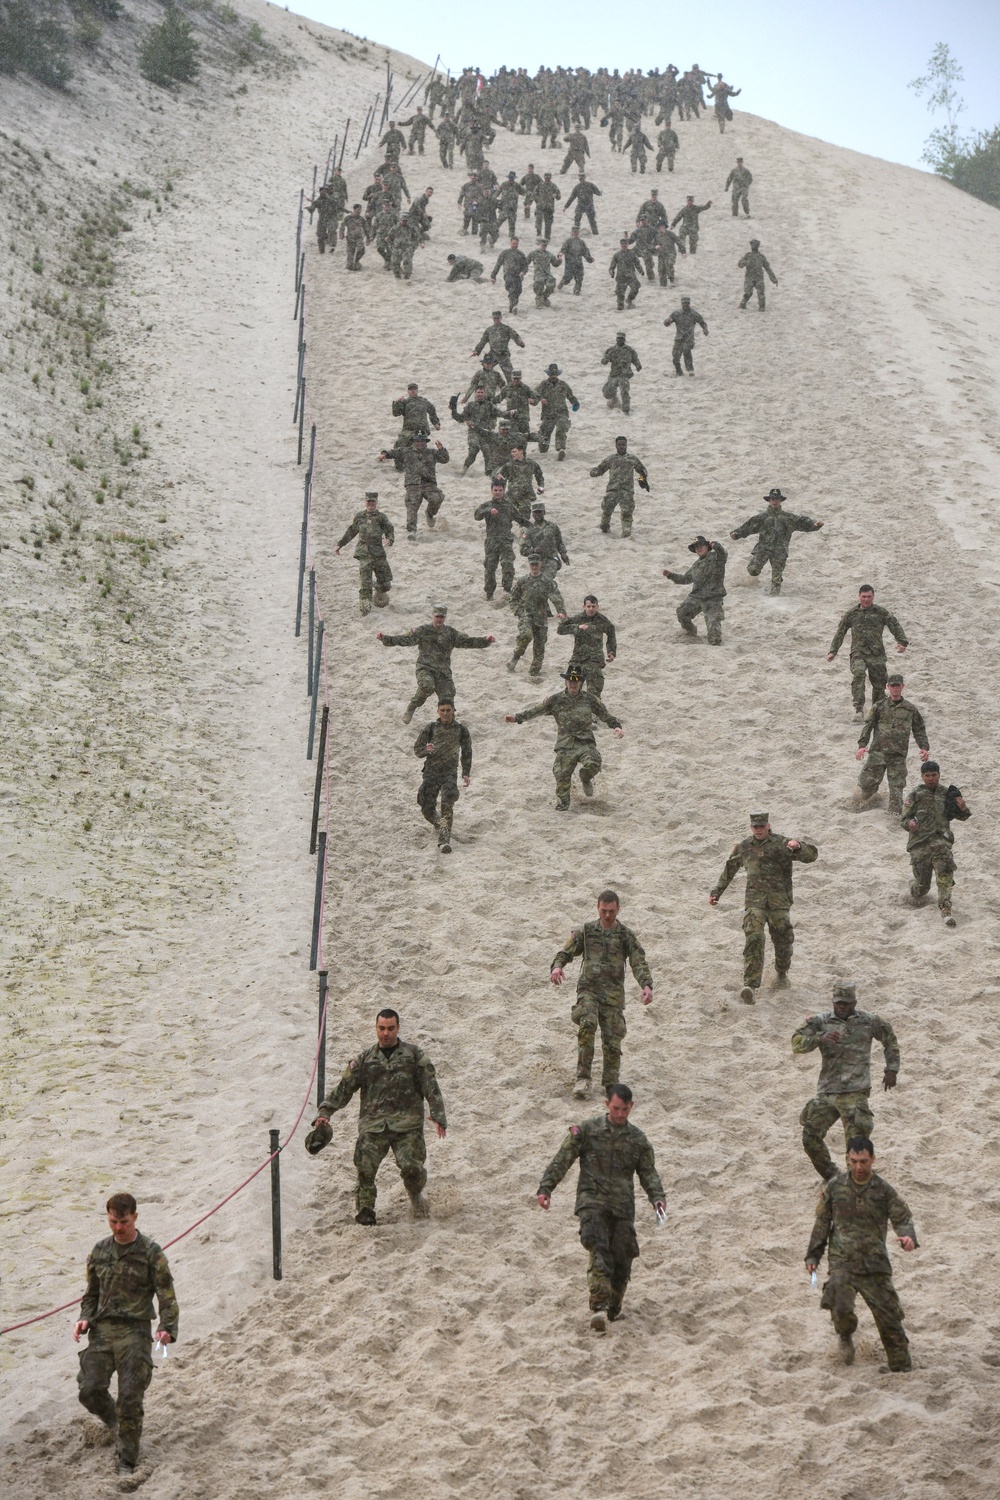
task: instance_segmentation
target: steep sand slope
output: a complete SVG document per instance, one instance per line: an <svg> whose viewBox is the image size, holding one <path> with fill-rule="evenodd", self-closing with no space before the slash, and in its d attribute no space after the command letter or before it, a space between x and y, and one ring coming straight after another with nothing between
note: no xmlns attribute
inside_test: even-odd
<svg viewBox="0 0 1000 1500"><path fill-rule="evenodd" d="M686 190L715 199L695 262L681 262L678 284L709 320L694 382L673 379L662 321L676 295L645 287L632 313L616 314L605 264L653 178L633 178L593 130L602 232L583 298L519 317L529 380L556 357L583 401L563 466L545 459L549 504L573 556L562 580L574 602L592 588L621 631L605 699L627 724L592 803L554 814L549 729L504 727L501 716L539 691L503 672L512 622L481 600L481 541L471 516L483 479L458 480L458 428L439 531L395 552L393 604L378 621L403 629L444 592L458 627L502 635L494 652L455 657L462 712L477 741L473 786L457 808L455 855L443 863L413 803L418 770L399 713L411 690L412 657L381 649L356 614L355 565L331 552L362 491L376 479L401 524L398 484L373 459L394 428L387 403L413 377L443 409L473 367L466 355L499 298L494 288L443 285L443 255L464 248L451 202L462 178L426 159L407 176L439 188L434 241L407 287L382 274L372 250L363 277L345 277L342 259L308 258L311 409L320 431L316 517L335 686L335 846L327 956L336 981L330 1069L368 1039L375 1003L391 1002L437 1061L452 1120L447 1143L430 1142L432 1222L413 1227L388 1169L375 1232L351 1223L351 1118L319 1162L288 1158L294 1232L280 1289L267 1285L265 1196L258 1192L207 1253L178 1257L186 1339L150 1399L148 1495L283 1495L334 1487L343 1495L692 1495L985 1496L995 1491L997 1333L993 1163L998 1152L992 1007L998 991L993 766L998 222L992 211L928 177L834 149L741 114L721 140L710 119L684 127L677 174L658 179L672 213ZM923 1240L919 1255L894 1257L913 1344L914 1374L887 1377L868 1321L853 1370L836 1365L827 1324L801 1270L817 1182L796 1140L815 1069L789 1058L788 1034L842 972L858 978L863 1004L892 1016L904 1051L899 1092L876 1102L880 1168L910 1199ZM630 1006L625 1075L637 1089L636 1121L655 1143L672 1211L664 1234L644 1209L628 1320L600 1343L589 1332L570 1184L544 1219L532 1200L539 1173L572 1118L570 998L546 983L552 954L606 882L618 886L658 981L652 1010ZM845 661L822 662L835 622L864 577L908 628L907 691L926 713L933 748L975 809L958 834L958 932L907 904L903 838L880 811L848 811L856 765ZM713 913L704 899L751 806L764 803L778 829L817 840L821 861L797 874L795 989L738 1004L741 886ZM827 528L795 542L785 593L773 601L743 573L748 544L732 544L725 647L683 641L671 613L682 596L659 572L683 564L694 531L724 536L775 482ZM107 1454L79 1454L67 1349L54 1330L17 1344L20 1361L48 1349L46 1399L30 1402L11 1460L33 1456L14 1493L100 1493ZM600 354L623 325L644 361L628 432L653 477L631 545L595 530L600 485L586 474L623 424L600 400ZM270 1046L257 1016L228 1033L241 1084L235 1102L224 1059L201 1117L220 1128L203 1142L220 1178L276 1090L257 1076ZM258 142L225 140L204 172L232 179L236 146L278 197L297 132L300 162L319 154L325 137L302 100L266 90L255 105ZM289 590L297 520L294 477L256 513L281 543L282 576L256 552L245 563L254 591ZM287 314L287 216L256 238L259 328ZM738 258L755 232L782 280L764 315L738 312ZM738 150L756 174L752 225L733 224L721 184ZM232 1323L204 1338L199 1318L225 1265ZM311 1002L297 956L284 1026L307 1032ZM490 158L500 173L542 153L501 132ZM280 874L299 951L306 868L296 901ZM266 375L286 394L291 337ZM566 652L552 642L543 687L554 691ZM257 522L216 545L260 548ZM219 506L238 499L216 448ZM283 451L261 424L261 454ZM279 1037L283 1063L304 1046Z"/></svg>

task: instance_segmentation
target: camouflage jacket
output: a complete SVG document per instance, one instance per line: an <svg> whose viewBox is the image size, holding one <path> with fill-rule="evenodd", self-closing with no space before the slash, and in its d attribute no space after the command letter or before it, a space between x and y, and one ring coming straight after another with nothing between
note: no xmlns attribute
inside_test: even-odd
<svg viewBox="0 0 1000 1500"><path fill-rule="evenodd" d="M616 1126L605 1116L595 1117L572 1127L556 1155L546 1168L537 1191L550 1196L576 1160L579 1164L575 1209L576 1216L593 1211L613 1213L616 1217L635 1222L634 1176L638 1175L640 1183L650 1202L665 1201L664 1189L656 1170L653 1148L644 1134L629 1122Z"/></svg>
<svg viewBox="0 0 1000 1500"><path fill-rule="evenodd" d="M425 774L454 771L461 759L461 771L463 776L470 776L472 764L472 744L470 732L465 725L453 720L449 726L435 719L418 732L414 745L414 754L425 761ZM433 754L427 754L427 743L434 744Z"/></svg>
<svg viewBox="0 0 1000 1500"><path fill-rule="evenodd" d="M584 261L593 263L593 257L587 244L582 238L570 236L561 247L560 251L567 269L574 265L578 265Z"/></svg>
<svg viewBox="0 0 1000 1500"><path fill-rule="evenodd" d="M368 229L364 217L356 216L353 213L342 220L339 233L340 239L345 240L352 245L365 244L368 238Z"/></svg>
<svg viewBox="0 0 1000 1500"><path fill-rule="evenodd" d="M773 284L777 285L777 279L766 257L759 251L749 251L741 257L737 266L745 270L745 279L750 280L762 280L765 273Z"/></svg>
<svg viewBox="0 0 1000 1500"><path fill-rule="evenodd" d="M562 197L560 188L553 182L547 182L543 179L536 187L534 191L534 201L540 209L548 210L553 208L556 201Z"/></svg>
<svg viewBox="0 0 1000 1500"><path fill-rule="evenodd" d="M554 581L540 576L535 578L529 575L516 578L510 593L510 607L519 617L533 624L541 624L550 616L549 603L553 604L559 614L565 614L565 605L558 587Z"/></svg>
<svg viewBox="0 0 1000 1500"><path fill-rule="evenodd" d="M910 791L904 801L901 823L908 833L907 850L912 851L938 838L952 845L955 838L950 826L953 817L963 821L971 817L971 809L959 809L946 788L940 785L932 789L922 783ZM915 831L908 829L907 825L910 820L916 820L919 828Z"/></svg>
<svg viewBox="0 0 1000 1500"><path fill-rule="evenodd" d="M86 1274L86 1289L81 1302L80 1318L92 1324L107 1320L124 1320L145 1325L147 1330L155 1315L153 1301L155 1295L159 1310L159 1329L177 1339L179 1310L167 1258L158 1244L140 1232L128 1246L118 1246L111 1235L99 1241L88 1256Z"/></svg>
<svg viewBox="0 0 1000 1500"><path fill-rule="evenodd" d="M507 482L509 498L519 506L515 513L522 517L522 525L528 525L530 513L527 506L535 497L534 485L544 489L544 476L540 465L535 460L510 458L499 466L495 472Z"/></svg>
<svg viewBox="0 0 1000 1500"><path fill-rule="evenodd" d="M646 150L652 150L652 144L641 129L634 129L623 143L622 149L623 153L627 151L631 154L637 155L641 154Z"/></svg>
<svg viewBox="0 0 1000 1500"><path fill-rule="evenodd" d="M561 264L561 258L540 246L530 253L526 258L532 271L533 283L534 287L544 287L547 280L551 279L553 268Z"/></svg>
<svg viewBox="0 0 1000 1500"><path fill-rule="evenodd" d="M675 130L670 127L666 127L659 132L657 139L659 148L665 152L676 152L679 148L679 139Z"/></svg>
<svg viewBox="0 0 1000 1500"><path fill-rule="evenodd" d="M538 398L535 392L521 380L511 379L504 392L508 414L515 418L522 431L527 431L530 423L530 406L538 404Z"/></svg>
<svg viewBox="0 0 1000 1500"><path fill-rule="evenodd" d="M643 463L635 456L627 452L622 455L616 451L597 464L590 472L591 477L599 477L605 473L609 475L607 487L608 492L624 493L634 496L634 483L636 474L642 480L647 480L647 472Z"/></svg>
<svg viewBox="0 0 1000 1500"><path fill-rule="evenodd" d="M595 716L612 729L621 728L621 721L610 714L600 698L591 697L584 689L574 696L564 690L515 715L515 722L520 723L548 713L557 721L556 751L572 751L582 744L595 746L594 727Z"/></svg>
<svg viewBox="0 0 1000 1500"><path fill-rule="evenodd" d="M417 431L430 432L431 428L438 428L440 424L435 406L427 398L417 395L400 398L392 402L392 415L402 418L402 434L410 434Z"/></svg>
<svg viewBox="0 0 1000 1500"><path fill-rule="evenodd" d="M562 536L560 527L553 521L546 520L540 523L534 522L528 524L523 531L520 550L522 557L536 553L545 560L558 558L562 562L569 563L569 559Z"/></svg>
<svg viewBox="0 0 1000 1500"><path fill-rule="evenodd" d="M576 404L577 399L566 381L546 375L538 384L535 394L544 406L546 417L569 417L568 404Z"/></svg>
<svg viewBox="0 0 1000 1500"><path fill-rule="evenodd" d="M753 182L753 175L748 168L734 167L729 173L725 182L725 189L734 188L739 192L745 191Z"/></svg>
<svg viewBox="0 0 1000 1500"><path fill-rule="evenodd" d="M565 620L558 625L557 633L561 635L573 635L574 641L571 661L582 664L603 667L605 662L605 651L612 656L617 655L616 629L607 617L599 612L591 616L581 613ZM604 642L606 636L606 648Z"/></svg>
<svg viewBox="0 0 1000 1500"><path fill-rule="evenodd" d="M494 279L502 272L505 283L523 277L528 269L527 258L520 249L507 248L499 254L490 278ZM511 330L511 335L519 346L524 347L523 342L516 333Z"/></svg>
<svg viewBox="0 0 1000 1500"><path fill-rule="evenodd" d="M650 198L641 207L637 218L644 218L653 225L661 224L665 226L669 223L669 217L663 204L657 200Z"/></svg>
<svg viewBox="0 0 1000 1500"><path fill-rule="evenodd" d="M484 268L482 263L472 258L458 255L451 268L451 272L455 274L457 279L464 275L470 277L483 273Z"/></svg>
<svg viewBox="0 0 1000 1500"><path fill-rule="evenodd" d="M499 409L488 396L482 403L472 398L464 408L452 411L453 418L460 423L468 424L478 432L490 432L496 424ZM481 384L481 380L477 378L476 384Z"/></svg>
<svg viewBox="0 0 1000 1500"><path fill-rule="evenodd" d="M884 755L907 756L911 732L919 748L923 750L929 750L929 743L923 718L916 706L902 698L895 704L887 697L875 701L870 710L858 741L860 747L868 746L870 740L872 752Z"/></svg>
<svg viewBox="0 0 1000 1500"><path fill-rule="evenodd" d="M856 1010L844 1020L840 1020L833 1011L810 1017L794 1032L791 1043L793 1053L801 1055L818 1048L823 1059L817 1089L818 1094L871 1093L870 1055L873 1039L881 1042L885 1056L885 1070L898 1073L900 1065L899 1047L892 1026L878 1016ZM841 1040L837 1043L822 1041L821 1037L828 1031L839 1031Z"/></svg>
<svg viewBox="0 0 1000 1500"><path fill-rule="evenodd" d="M445 447L437 448L428 446L421 452L408 441L399 443L392 449L388 450L388 456L401 459L405 487L421 483L437 485L436 466L449 462L449 452Z"/></svg>
<svg viewBox="0 0 1000 1500"><path fill-rule="evenodd" d="M594 198L603 195L600 189L593 182L585 181L576 184L567 198L565 208L568 209L574 201L578 202L582 210L592 207Z"/></svg>
<svg viewBox="0 0 1000 1500"><path fill-rule="evenodd" d="M604 929L598 919L583 923L582 928L573 930L569 940L552 961L552 968L565 968L575 957L582 956L583 960L577 986L577 993L595 992L609 1000L625 1004L624 980L626 961L630 966L639 988L652 987L652 979L643 948L633 931L618 920L610 930Z"/></svg>
<svg viewBox="0 0 1000 1500"><path fill-rule="evenodd" d="M857 1185L846 1171L828 1180L823 1187L806 1258L807 1263L818 1263L824 1250L828 1250L830 1271L845 1270L859 1274L891 1275L891 1265L885 1246L886 1233L890 1220L897 1236L912 1238L916 1244L916 1233L909 1207L896 1191L875 1172L865 1185Z"/></svg>
<svg viewBox="0 0 1000 1500"><path fill-rule="evenodd" d="M664 326L674 326L676 331L675 336L677 340L689 340L693 342L695 327L700 326L707 335L707 324L701 314L692 308L685 309L681 307L673 311L664 322Z"/></svg>
<svg viewBox="0 0 1000 1500"><path fill-rule="evenodd" d="M740 539L756 533L759 538L756 547L780 558L787 558L792 533L796 531L816 531L821 527L809 517L772 509L769 507L749 518L731 533L733 539Z"/></svg>
<svg viewBox="0 0 1000 1500"><path fill-rule="evenodd" d="M492 643L485 635L481 637L465 635L447 624L437 627L430 622L397 635L383 635L384 646L417 646L416 667L436 672L450 672L452 650L456 649L473 648L485 648Z"/></svg>
<svg viewBox="0 0 1000 1500"><path fill-rule="evenodd" d="M671 227L676 227L677 223L682 223L686 232L698 232L700 213L707 210L708 204L703 205L685 204L675 216L671 222Z"/></svg>
<svg viewBox="0 0 1000 1500"><path fill-rule="evenodd" d="M601 361L602 365L610 365L610 375L614 377L631 377L634 369L637 374L642 368L641 362L635 350L626 344L620 345L616 342L605 351Z"/></svg>
<svg viewBox="0 0 1000 1500"><path fill-rule="evenodd" d="M423 1101L427 1102L431 1119L446 1129L445 1108L433 1065L425 1053L415 1045L401 1041L387 1053L377 1043L350 1060L335 1088L319 1105L318 1115L328 1116L345 1107L356 1092L360 1090L359 1134L364 1135L390 1131L423 1130Z"/></svg>
<svg viewBox="0 0 1000 1500"><path fill-rule="evenodd" d="M523 175L520 181L525 194L526 201L533 200L537 192L538 187L541 183L542 179L538 173L534 172L528 172Z"/></svg>
<svg viewBox="0 0 1000 1500"><path fill-rule="evenodd" d="M511 340L520 347L525 347L524 342L513 327L502 322L498 324L493 323L485 330L475 347L474 351L478 356L488 346L497 358L506 358L509 352Z"/></svg>
<svg viewBox="0 0 1000 1500"><path fill-rule="evenodd" d="M665 259L673 258L675 261L678 250L683 256L687 254L686 248L681 240L670 227L664 224L658 227L656 244L655 249L658 256Z"/></svg>
<svg viewBox="0 0 1000 1500"><path fill-rule="evenodd" d="M390 520L380 509L370 513L366 510L358 511L337 545L342 548L354 537L358 538L354 556L360 559L375 557L384 557L384 539L391 544L394 540L394 529Z"/></svg>
<svg viewBox="0 0 1000 1500"><path fill-rule="evenodd" d="M512 526L515 521L521 522L521 515L515 508L515 502L509 494L505 494L498 502L491 497L474 509L474 519L485 521L487 536L493 540L512 540Z"/></svg>
<svg viewBox="0 0 1000 1500"><path fill-rule="evenodd" d="M640 256L633 250L627 248L618 250L612 257L609 268L610 275L617 281L621 281L638 276L645 272Z"/></svg>
<svg viewBox="0 0 1000 1500"><path fill-rule="evenodd" d="M830 653L836 655L849 631L851 635L851 654L881 660L885 660L886 654L882 633L887 629L899 644L908 645L908 640L902 627L890 612L877 604L864 609L859 604L853 606L842 616L830 647Z"/></svg>
<svg viewBox="0 0 1000 1500"><path fill-rule="evenodd" d="M477 386L486 390L488 401L493 404L494 413L498 408L499 402L505 399L508 383L502 371L497 366L491 369L481 368L471 379L461 401L467 404L472 400ZM460 414L459 420L465 420Z"/></svg>
<svg viewBox="0 0 1000 1500"><path fill-rule="evenodd" d="M693 598L704 600L724 597L727 593L724 581L728 555L726 549L717 541L703 557L698 557L684 573L677 573L667 570L665 575L676 584L691 584Z"/></svg>
<svg viewBox="0 0 1000 1500"><path fill-rule="evenodd" d="M750 836L735 845L719 879L711 894L719 898L742 867L746 870L745 908L761 907L777 910L787 910L793 901L792 862L812 863L818 858L817 846L803 840L796 851L788 850L786 836L772 832L763 841Z"/></svg>

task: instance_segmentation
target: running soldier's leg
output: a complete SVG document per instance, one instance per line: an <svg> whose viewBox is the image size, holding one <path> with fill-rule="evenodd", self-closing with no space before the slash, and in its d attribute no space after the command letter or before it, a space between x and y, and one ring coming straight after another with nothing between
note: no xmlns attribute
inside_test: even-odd
<svg viewBox="0 0 1000 1500"><path fill-rule="evenodd" d="M599 1015L599 1003L596 996L584 992L579 994L571 1012L571 1020L577 1027L577 1044L578 1048L577 1077L587 1079L591 1077Z"/></svg>
<svg viewBox="0 0 1000 1500"><path fill-rule="evenodd" d="M606 1087L620 1080L622 1044L627 1030L623 1005L602 1004L599 1009L599 1021L602 1043L602 1086Z"/></svg>
<svg viewBox="0 0 1000 1500"><path fill-rule="evenodd" d="M776 912L768 910L767 923L773 945L775 967L778 974L786 974L791 966L794 942L794 932L789 912Z"/></svg>
<svg viewBox="0 0 1000 1500"><path fill-rule="evenodd" d="M838 1169L834 1164L825 1140L826 1135L831 1127L840 1117L839 1109L829 1096L817 1095L808 1102L800 1113L799 1121L802 1127L802 1142L803 1148L820 1176L826 1180L837 1174Z"/></svg>
<svg viewBox="0 0 1000 1500"><path fill-rule="evenodd" d="M374 1209L377 1196L375 1180L378 1169L390 1149L390 1142L387 1131L377 1135L363 1134L357 1138L354 1155L354 1164L357 1172L355 1199L356 1210Z"/></svg>

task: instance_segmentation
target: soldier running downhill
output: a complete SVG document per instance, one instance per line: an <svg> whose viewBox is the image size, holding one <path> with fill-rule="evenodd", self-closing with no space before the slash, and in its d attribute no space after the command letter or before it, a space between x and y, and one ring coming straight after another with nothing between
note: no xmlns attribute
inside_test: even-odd
<svg viewBox="0 0 1000 1500"><path fill-rule="evenodd" d="M454 704L445 698L438 702L437 720L428 724L417 734L413 753L423 760L423 773L417 800L425 819L437 829L439 850L450 855L454 805L459 800L458 775L460 760L463 785L467 788L470 784L472 763L472 741L467 727L455 719Z"/></svg>
<svg viewBox="0 0 1000 1500"><path fill-rule="evenodd" d="M908 832L907 851L910 856L913 879L909 888L913 904L920 904L930 888L932 877L936 878L939 909L948 927L957 926L952 911L955 864L952 852L954 837L950 824L954 820L966 821L972 815L959 788L953 784L944 789L940 784L940 768L937 762L927 759L921 769L921 785L910 791L906 797L901 817L902 826Z"/></svg>
<svg viewBox="0 0 1000 1500"><path fill-rule="evenodd" d="M357 512L335 548L335 556L354 537L358 538L354 556L359 565L360 580L359 593L361 616L367 615L371 611L373 594L373 575L375 580L374 602L379 608L387 604L392 581L392 574L384 548L394 544L394 531L391 521L378 507L378 492L366 492L364 511Z"/></svg>
<svg viewBox="0 0 1000 1500"><path fill-rule="evenodd" d="M845 612L839 623L826 658L828 663L834 660L847 634L851 634L850 664L852 680L852 699L857 720L864 717L866 673L871 683L873 703L884 697L887 678L886 655L883 635L886 628L897 642L896 651L902 655L909 643L903 628L890 612L874 602L875 590L867 582L859 588L858 604Z"/></svg>
<svg viewBox="0 0 1000 1500"><path fill-rule="evenodd" d="M770 564L771 575L770 594L775 595L780 593L789 551L791 536L795 531L811 532L821 529L825 523L814 521L807 516L783 512L781 507L786 498L778 487L773 487L765 497L767 509L754 515L729 534L733 540L756 534L758 538L747 564L747 571L751 577L758 577L766 564Z"/></svg>
<svg viewBox="0 0 1000 1500"><path fill-rule="evenodd" d="M439 700L455 701L455 686L451 670L451 657L454 649L485 648L495 643L495 635L468 636L445 624L448 608L436 603L432 607L431 622L397 635L387 635L379 631L376 638L386 647L417 647L416 669L417 689L403 714L403 723L410 723L415 710L435 691Z"/></svg>
<svg viewBox="0 0 1000 1500"><path fill-rule="evenodd" d="M724 618L725 576L727 553L721 543L711 541L699 534L687 549L696 554L696 561L683 574L664 568L663 575L676 584L691 585L691 592L676 610L677 618L686 635L696 637L698 632L693 620L703 612L705 617L708 645L722 645L722 622Z"/></svg>
<svg viewBox="0 0 1000 1500"><path fill-rule="evenodd" d="M602 769L602 758L597 748L594 733L595 717L608 725L619 739L625 734L621 721L611 715L600 698L582 691L585 675L581 669L571 665L563 675L565 690L547 698L541 703L513 715L505 715L505 722L519 724L543 714L549 714L556 720L557 732L553 770L556 783L556 811L569 811L573 772L578 769L584 796L593 797L593 781Z"/></svg>

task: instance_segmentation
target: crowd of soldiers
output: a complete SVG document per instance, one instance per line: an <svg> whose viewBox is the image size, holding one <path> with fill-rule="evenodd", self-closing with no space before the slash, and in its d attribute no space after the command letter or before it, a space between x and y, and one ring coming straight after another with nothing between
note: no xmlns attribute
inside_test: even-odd
<svg viewBox="0 0 1000 1500"><path fill-rule="evenodd" d="M587 174L592 123L607 127L610 152L629 156L631 172L643 174L654 148L642 126L647 114L657 135L655 170L672 172L681 142L673 124L700 118L709 96L720 133L725 131L738 90L694 64L688 71L525 70L431 78L422 104L380 136L385 160L353 207L339 163L312 203L321 255L343 243L347 270L358 272L369 244L397 279L412 277L414 253L430 239L432 187L411 200L400 158L424 155L428 133L436 137L443 167L464 156L469 175L458 195L463 232L492 250L505 223L510 235L489 276L503 281L512 315L530 273L536 308L545 308L558 285L579 294L591 252L580 231L584 220L596 236L599 189ZM563 460L579 399L556 362L531 387L512 360L526 342L498 309L471 351L481 367L447 412L468 435L463 476L481 461L490 492L472 511L483 527L485 598L501 594L517 619L511 674L531 646L530 680L541 678L552 611L572 645L561 690L505 718L508 725L552 718L557 812L569 812L574 776L587 799L602 768L595 727L625 732L604 701L605 673L618 657L618 631L592 591L571 615L557 578L570 559L566 537L546 506L544 472L527 447ZM853 1362L858 1294L872 1312L892 1372L910 1369L910 1353L884 1241L890 1222L904 1252L918 1246L912 1215L899 1194L875 1172L870 1054L876 1040L884 1049L883 1089L896 1087L901 1053L890 1021L858 1010L855 983L839 980L828 1012L808 1018L791 1036L793 1055L818 1050L823 1061L816 1094L801 1111L802 1146L824 1183L804 1263L813 1283L824 1251L830 1262L820 1304L830 1312L845 1364ZM619 1320L638 1245L635 1224L635 1176L662 1225L668 1212L650 1141L630 1121L634 1095L621 1078L628 968L645 1006L653 1002L653 978L639 936L619 918L620 897L608 888L597 897L597 918L580 923L552 959L548 977L558 988L574 960L581 960L571 1019L578 1035L573 1098L590 1098L598 1033L605 1112L572 1127L540 1179L536 1199L543 1210L574 1162L579 1167L575 1211L587 1260L591 1326L597 1333ZM865 583L836 628L826 660L833 661L849 635L852 699L860 730L855 807L871 807L885 777L889 811L908 834L912 899L920 904L936 879L940 913L953 926L953 822L972 815L958 786L942 785L922 713L903 694L903 677L888 672L884 633L907 649L905 630ZM93 1248L75 1337L89 1336L80 1360L80 1401L115 1434L117 1468L127 1476L135 1469L154 1348L162 1352L177 1337L178 1310L169 1268L160 1246L138 1231L135 1198L118 1192L106 1204L111 1235ZM384 1007L375 1018L375 1043L355 1055L320 1105L305 1146L315 1156L333 1140L331 1117L360 1095L355 1194L356 1223L376 1226L376 1172L391 1150L416 1219L428 1217L424 1109L443 1139L448 1125L434 1064L422 1049L401 1039L399 1013ZM430 621L400 633L377 632L382 646L415 649L416 688L402 715L405 723L432 697L436 715L420 726L412 748L422 767L416 802L444 854L451 854L455 805L472 778L473 736L456 715L453 651L489 649L497 637L468 635L449 624L445 603L432 604ZM773 945L776 990L788 988L793 952L792 867L819 859L817 844L773 831L767 812L754 812L707 899L714 908L741 869L745 872L742 1000L753 1005L763 980L766 934ZM403 476L406 539L416 542L420 513L432 531L444 500L439 470L450 462L436 406L413 383L390 404L401 430L377 457ZM688 198L671 221L653 187L609 264L619 309L631 307L644 279L672 285L676 256L697 254L700 216L713 206ZM727 548L701 533L690 542L691 564L662 575L689 590L676 615L686 636L703 615L708 645L722 645ZM819 532L825 522L784 510L787 497L774 486L757 512L730 531L731 540L755 537L746 572L755 578L768 568L772 596L781 592L793 534ZM371 490L335 548L355 542L361 615L390 602L394 526ZM574 208L574 226L557 254L548 249L561 191L548 171L496 179L485 154L498 129L541 137L541 149L566 149L559 175L578 174L561 212ZM617 511L622 539L631 538L637 486L651 490L647 467L621 435L589 476L607 479L598 525L608 535ZM644 366L623 330L601 356L606 407L630 414L632 382ZM665 322L674 328L675 373L693 373L694 334L709 327L686 297ZM776 278L756 239L738 264L745 272L743 306ZM739 156L726 181L734 216L749 216L751 174ZM484 263L451 253L448 281L484 280ZM845 1133L846 1171L837 1168L824 1138L839 1120ZM911 736L921 755L920 783L906 794L906 764ZM536 249L524 254L516 232L520 216L535 217ZM515 544L528 570L515 573ZM150 1335L156 1297L160 1327Z"/></svg>

